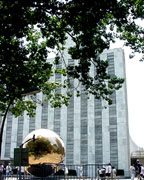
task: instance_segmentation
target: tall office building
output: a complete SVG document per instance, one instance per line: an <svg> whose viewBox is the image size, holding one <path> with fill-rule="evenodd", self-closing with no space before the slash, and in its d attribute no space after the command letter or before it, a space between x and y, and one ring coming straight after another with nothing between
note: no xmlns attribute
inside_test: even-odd
<svg viewBox="0 0 144 180"><path fill-rule="evenodd" d="M82 86L79 86L79 90L81 91L81 96L78 98L73 90L73 95L70 100L70 104L68 107L64 106L61 108L56 108L54 109L50 107L49 102L45 102L43 106L38 105L36 112L36 116L33 118L29 118L25 112L23 117L15 118L9 113L7 117L3 139L2 158L13 157L14 148L19 146L26 135L35 129L46 128L53 130L61 136L65 144L66 150L66 164L93 164L97 163L102 164L111 162L116 168L123 169L127 172L129 171L130 160L129 149L128 113L127 104L126 81L120 90L114 92L111 96L113 104L104 108L108 104L104 101L98 100L91 95L89 99L87 99ZM116 75L119 77L126 78L125 73L125 62L124 53L122 49L113 49L104 51L101 55L101 59L108 59L109 63L109 67L108 70L109 74ZM74 61L65 53L65 56L67 60L67 63L73 65ZM58 74L52 79L58 81L62 81L63 77ZM95 68L92 66L90 71L91 75L95 75ZM37 96L37 98L42 99L45 97L40 92ZM77 86L77 81L73 79L72 83ZM64 91L62 88L60 91Z"/></svg>

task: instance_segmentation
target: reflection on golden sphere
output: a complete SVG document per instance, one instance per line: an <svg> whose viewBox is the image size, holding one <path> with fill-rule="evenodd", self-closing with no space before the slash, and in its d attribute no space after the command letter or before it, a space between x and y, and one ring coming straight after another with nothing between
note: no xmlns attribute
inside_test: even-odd
<svg viewBox="0 0 144 180"><path fill-rule="evenodd" d="M28 148L29 150L29 167L27 168L28 172L36 176L40 176L39 177L43 176L47 176L53 173L55 168L56 168L56 164L62 163L64 159L65 155L65 149L63 141L60 137L59 135L58 135L54 132L48 129L39 129L34 131L33 131L25 137L25 138L22 143L23 144L23 148Z"/></svg>

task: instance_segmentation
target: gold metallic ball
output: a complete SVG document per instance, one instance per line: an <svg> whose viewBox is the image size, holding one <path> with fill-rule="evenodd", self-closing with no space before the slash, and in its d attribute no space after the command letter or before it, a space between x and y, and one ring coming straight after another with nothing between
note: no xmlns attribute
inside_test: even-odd
<svg viewBox="0 0 144 180"><path fill-rule="evenodd" d="M40 129L33 131L25 137L22 143L23 144L23 148L28 148L29 152L28 158L29 162L29 167L27 167L27 171L32 174L36 176L41 177L51 175L59 166L57 165L61 163L64 161L65 153L65 149L63 141L58 134L48 129Z"/></svg>

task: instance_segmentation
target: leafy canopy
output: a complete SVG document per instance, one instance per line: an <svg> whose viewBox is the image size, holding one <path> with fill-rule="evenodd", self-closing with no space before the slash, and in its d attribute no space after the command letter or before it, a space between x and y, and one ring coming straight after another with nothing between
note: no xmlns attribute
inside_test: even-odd
<svg viewBox="0 0 144 180"><path fill-rule="evenodd" d="M85 87L85 91L88 93L92 93L97 98L102 98L111 103L109 96L114 90L119 89L122 85L123 79L114 76L110 76L107 71L108 63L109 62L98 59L103 50L109 48L110 42L114 42L115 38L120 38L121 40L125 40L125 45L130 46L134 53L135 52L144 53L144 29L136 24L135 20L144 18L144 0L96 0L98 1L90 0L69 0L64 1L54 0L7 0L5 1L0 1L0 108L1 112L5 112L8 104L12 104L11 111L18 116L26 109L29 115L33 115L33 111L36 106L32 99L30 98L25 99L26 92L30 92L37 87L46 95L46 99L51 101L52 107L61 107L61 104L68 104L70 93L68 92L64 95L54 90L64 87L70 90L70 78L78 79ZM68 52L74 61L78 61L78 64L74 66L65 65L64 69L60 68L55 69L54 64L64 62L63 52L66 48L65 43L69 35L75 44L71 47L69 47ZM61 74L68 77L68 79L62 83L58 82L53 82L49 79L54 73ZM89 73L91 63L95 65L97 74L92 78ZM48 60L50 51L54 51L56 55L55 61Z"/></svg>

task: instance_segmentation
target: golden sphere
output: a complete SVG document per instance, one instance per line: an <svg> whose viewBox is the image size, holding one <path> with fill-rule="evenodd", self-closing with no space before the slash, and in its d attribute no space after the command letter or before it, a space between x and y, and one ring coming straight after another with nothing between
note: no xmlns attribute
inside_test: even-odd
<svg viewBox="0 0 144 180"><path fill-rule="evenodd" d="M40 129L33 131L25 137L22 143L23 144L23 148L28 148L29 152L28 158L29 162L29 166L27 169L28 172L34 175L39 177L51 175L55 170L58 166L58 164L62 163L64 161L65 153L65 149L63 141L58 134L48 129Z"/></svg>

